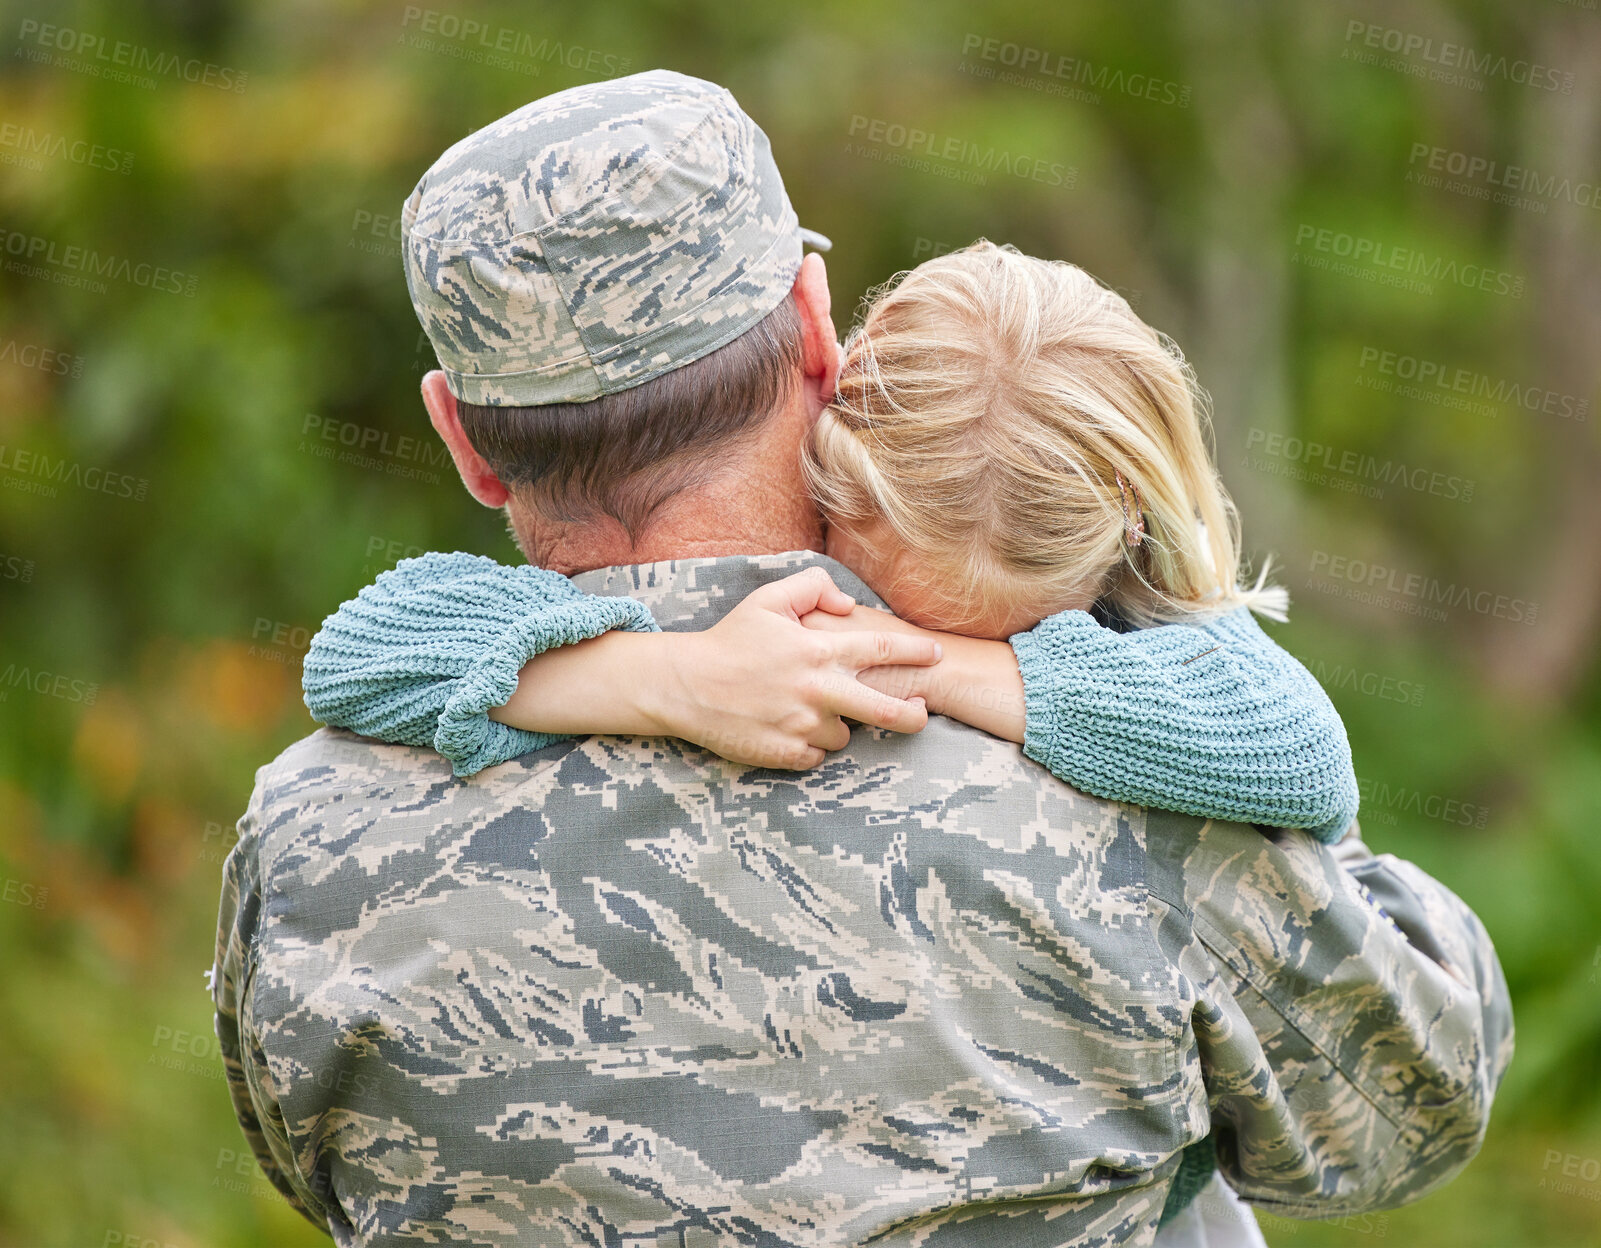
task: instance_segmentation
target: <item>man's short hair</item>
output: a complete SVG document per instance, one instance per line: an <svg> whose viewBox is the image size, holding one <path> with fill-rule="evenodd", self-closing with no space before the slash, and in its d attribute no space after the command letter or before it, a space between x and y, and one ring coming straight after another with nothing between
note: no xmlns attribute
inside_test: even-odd
<svg viewBox="0 0 1601 1248"><path fill-rule="evenodd" d="M489 406L459 401L459 416L468 440L510 490L539 512L564 521L615 518L635 541L655 512L673 496L715 475L717 453L776 412L802 378L802 326L792 295L742 335L704 357L631 388L585 402L529 406Z"/></svg>

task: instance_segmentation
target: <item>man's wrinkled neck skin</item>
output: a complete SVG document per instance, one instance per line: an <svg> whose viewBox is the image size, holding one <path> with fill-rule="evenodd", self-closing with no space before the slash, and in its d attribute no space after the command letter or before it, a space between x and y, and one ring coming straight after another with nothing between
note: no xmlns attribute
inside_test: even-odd
<svg viewBox="0 0 1601 1248"><path fill-rule="evenodd" d="M801 444L835 392L841 353L832 322L825 266L819 254L805 256L792 292L802 324L802 376L781 407L717 453L718 460L698 483L668 499L633 540L613 518L559 520L541 513L511 493L467 439L443 373L435 370L423 378L422 394L433 425L446 444L469 493L483 505L505 510L515 540L530 563L565 574L608 567L686 558L824 549L824 523L805 485L800 464Z"/></svg>
<svg viewBox="0 0 1601 1248"><path fill-rule="evenodd" d="M579 522L556 522L512 497L507 506L508 521L521 550L531 563L568 575L599 568L686 558L824 549L824 524L800 472L800 446L811 424L802 406L805 398L797 393L788 406L718 453L719 461L708 479L667 499L633 542L621 524L610 518Z"/></svg>

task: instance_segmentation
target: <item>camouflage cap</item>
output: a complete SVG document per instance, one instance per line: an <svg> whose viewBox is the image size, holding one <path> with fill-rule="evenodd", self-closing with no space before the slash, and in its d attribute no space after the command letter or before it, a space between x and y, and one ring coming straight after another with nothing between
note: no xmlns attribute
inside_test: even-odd
<svg viewBox="0 0 1601 1248"><path fill-rule="evenodd" d="M530 405L586 401L633 386L701 358L740 335L770 312L792 288L805 240L826 250L828 240L800 229L765 136L724 88L679 73L657 70L559 92L526 105L453 145L424 175L402 209L404 261L412 302L457 399L485 405Z"/></svg>

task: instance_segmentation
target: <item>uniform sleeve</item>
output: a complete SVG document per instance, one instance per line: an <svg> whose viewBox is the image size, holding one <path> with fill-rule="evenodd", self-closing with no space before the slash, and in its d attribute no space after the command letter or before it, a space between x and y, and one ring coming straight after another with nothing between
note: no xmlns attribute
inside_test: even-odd
<svg viewBox="0 0 1601 1248"><path fill-rule="evenodd" d="M211 981L215 1027L230 1097L242 1132L266 1178L294 1208L325 1233L331 1231L324 1207L295 1165L286 1127L269 1078L265 1075L267 1064L253 1029L251 1014L255 944L263 902L257 858L257 817L262 791L260 779L248 810L239 823L239 840L225 862Z"/></svg>
<svg viewBox="0 0 1601 1248"><path fill-rule="evenodd" d="M1025 753L1065 781L1095 796L1219 819L1309 829L1323 841L1336 841L1358 812L1358 789L1344 726L1323 689L1305 668L1264 634L1246 609L1202 623L1159 626L1125 633L1106 628L1084 611L1061 612L1011 640L1024 681L1026 701Z"/></svg>
<svg viewBox="0 0 1601 1248"><path fill-rule="evenodd" d="M1265 836L1243 827L1149 812L1147 839L1160 933L1196 993L1190 1015L1219 1170L1240 1195L1262 1208L1291 1217L1325 1218L1392 1207L1417 1199L1450 1180L1473 1158L1482 1143L1494 1095L1513 1052L1513 1023L1507 984L1486 930L1460 898L1410 863L1371 854L1357 840L1351 853L1333 852L1300 830L1274 830Z"/></svg>
<svg viewBox="0 0 1601 1248"><path fill-rule="evenodd" d="M657 631L647 607L631 598L584 595L564 576L532 566L510 567L478 555L431 554L401 562L329 616L312 642L303 667L303 691L308 711L320 722L388 742L433 748L451 761L456 775L465 776L562 739L555 735L526 732L488 719L488 710L509 700L523 664L546 649L586 640L613 629Z"/></svg>

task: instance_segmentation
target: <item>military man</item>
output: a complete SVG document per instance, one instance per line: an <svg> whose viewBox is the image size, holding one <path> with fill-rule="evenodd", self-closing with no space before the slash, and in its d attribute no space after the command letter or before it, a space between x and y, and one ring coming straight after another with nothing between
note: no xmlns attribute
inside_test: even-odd
<svg viewBox="0 0 1601 1248"><path fill-rule="evenodd" d="M862 727L820 767L796 772L742 767L676 739L584 737L520 755L462 782L438 754L322 729L262 769L225 875L214 979L218 1031L238 1118L266 1174L288 1200L342 1245L465 1244L709 1248L714 1245L1117 1245L1150 1243L1185 1147L1212 1136L1226 1181L1259 1208L1325 1218L1400 1204L1447 1182L1476 1152L1512 1041L1507 988L1484 928L1456 897L1409 863L1370 854L1354 834L1331 850L1304 833L1225 824L1094 800L1053 779L1012 745L938 717L915 736ZM446 151L406 203L405 273L442 369L424 380L424 400L471 494L506 513L524 553L590 592L639 598L666 629L706 628L753 590L816 568L866 603L876 597L820 549L821 522L800 478L796 449L831 392L838 361L822 258L810 254L763 135L722 89L655 71L561 93L518 110Z"/></svg>

